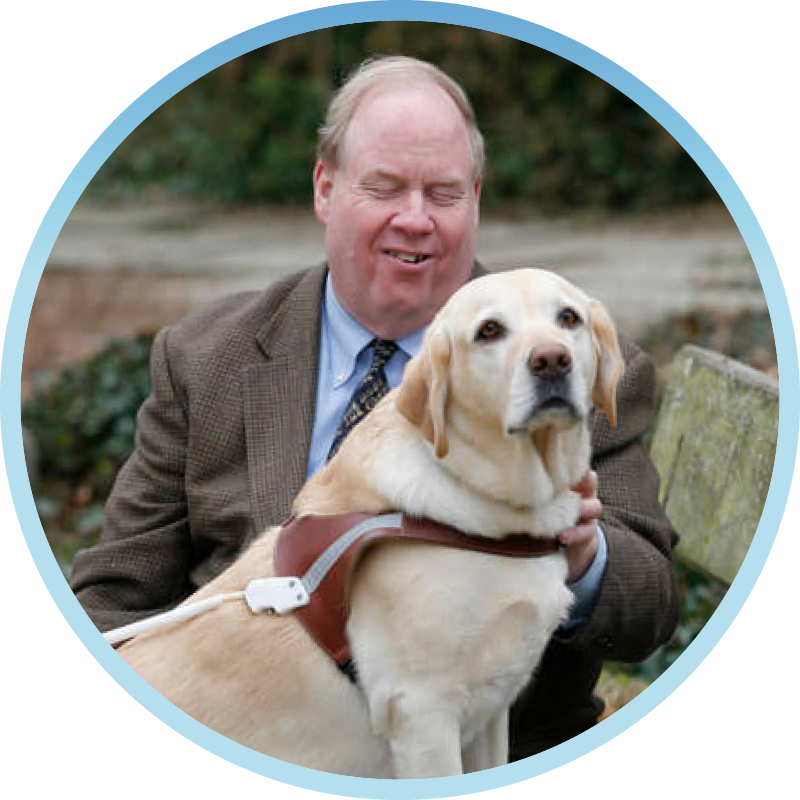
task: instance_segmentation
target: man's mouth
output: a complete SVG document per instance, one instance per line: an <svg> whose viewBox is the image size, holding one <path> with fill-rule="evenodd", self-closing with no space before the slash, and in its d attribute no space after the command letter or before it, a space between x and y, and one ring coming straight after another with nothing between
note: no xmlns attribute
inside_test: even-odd
<svg viewBox="0 0 800 800"><path fill-rule="evenodd" d="M414 265L415 264L420 264L430 257L426 254L395 250L389 250L385 252L390 256L405 263Z"/></svg>

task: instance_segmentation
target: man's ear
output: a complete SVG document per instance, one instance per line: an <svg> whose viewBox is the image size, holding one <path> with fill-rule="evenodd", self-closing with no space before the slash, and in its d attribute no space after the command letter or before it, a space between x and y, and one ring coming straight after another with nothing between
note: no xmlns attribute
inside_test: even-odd
<svg viewBox="0 0 800 800"><path fill-rule="evenodd" d="M318 160L313 171L314 207L316 218L323 224L327 224L330 204L330 197L332 192L335 172L335 167Z"/></svg>
<svg viewBox="0 0 800 800"><path fill-rule="evenodd" d="M408 365L398 392L396 403L398 409L411 423L419 428L424 436L433 444L436 458L444 458L449 450L445 424L449 377L449 368L451 353L449 339L443 331L437 330L426 338L421 351Z"/></svg>
<svg viewBox="0 0 800 800"><path fill-rule="evenodd" d="M593 299L589 305L592 342L596 360L596 372L592 398L595 407L604 413L612 427L616 427L616 389L625 367L619 347L615 325L603 305Z"/></svg>
<svg viewBox="0 0 800 800"><path fill-rule="evenodd" d="M480 202L482 186L482 176L480 176L473 181L472 190L475 197L476 204Z"/></svg>
<svg viewBox="0 0 800 800"><path fill-rule="evenodd" d="M476 229L480 221L480 202L482 186L482 176L477 177L472 184L472 191L474 195L475 205L475 217L474 222Z"/></svg>

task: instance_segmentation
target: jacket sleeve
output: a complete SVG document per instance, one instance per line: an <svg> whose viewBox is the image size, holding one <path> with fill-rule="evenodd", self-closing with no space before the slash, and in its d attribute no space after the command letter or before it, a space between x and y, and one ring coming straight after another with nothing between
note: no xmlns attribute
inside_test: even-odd
<svg viewBox="0 0 800 800"><path fill-rule="evenodd" d="M185 473L187 438L187 417L185 403L174 383L169 356L169 328L156 336L151 355L152 391L138 412L135 450L118 475L104 512L104 528L101 541L97 546L77 553L71 575L71 587L88 615L100 630L105 631L174 607L193 591L189 576L193 558L185 489Z"/></svg>
<svg viewBox="0 0 800 800"><path fill-rule="evenodd" d="M624 342L623 350L627 368L617 391L618 428L612 429L603 415L595 414L593 422L593 465L598 474L598 494L605 508L600 520L608 544L608 558L605 574L593 609L587 621L559 637L574 648L597 651L606 660L641 661L669 639L677 624L679 605L671 553L678 538L658 501L659 477L649 457L644 437L654 422L655 369L651 358L634 346Z"/></svg>

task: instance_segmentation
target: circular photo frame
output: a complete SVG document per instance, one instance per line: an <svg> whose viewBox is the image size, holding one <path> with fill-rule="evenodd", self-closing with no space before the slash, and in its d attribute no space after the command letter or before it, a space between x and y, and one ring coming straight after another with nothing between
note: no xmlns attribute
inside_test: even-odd
<svg viewBox="0 0 800 800"><path fill-rule="evenodd" d="M21 367L27 327L36 291L51 249L69 213L98 169L133 129L162 104L199 77L238 56L281 39L332 26L388 20L448 23L491 31L546 49L592 72L639 104L682 145L708 177L739 228L758 272L771 317L779 365L783 408L793 408L798 400L798 358L790 312L780 275L759 223L732 177L697 132L665 101L627 71L580 43L528 21L485 9L436 2L410 3L400 0L385 0L333 6L292 15L241 33L201 53L159 81L130 105L93 144L64 183L37 231L20 276L11 306L0 376L0 416L11 493L25 538L40 574L67 621L99 663L136 700L183 736L234 764L285 783L330 794L376 798L425 798L457 796L496 788L525 780L563 765L600 746L638 721L671 694L698 666L724 634L750 594L771 550L788 498L798 440L798 415L782 413L770 491L755 537L739 573L712 619L673 666L642 694L593 729L536 756L492 770L458 777L413 781L394 781L348 778L297 767L250 750L208 729L172 705L135 674L114 652L87 617L67 585L44 535L27 477L20 420Z"/></svg>

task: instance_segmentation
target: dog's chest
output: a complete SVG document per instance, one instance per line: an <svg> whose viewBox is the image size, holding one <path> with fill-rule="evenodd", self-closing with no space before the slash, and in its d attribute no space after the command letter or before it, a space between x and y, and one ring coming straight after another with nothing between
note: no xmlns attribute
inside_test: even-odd
<svg viewBox="0 0 800 800"><path fill-rule="evenodd" d="M434 686L438 692L452 693L452 702L460 706L462 721L473 720L476 727L510 702L525 685L552 632L566 616L573 597L565 586L566 564L563 555L525 560L445 549L423 544L389 544L377 548L362 563L354 589L352 612L348 629L359 673L367 691L391 691L410 684Z"/></svg>

